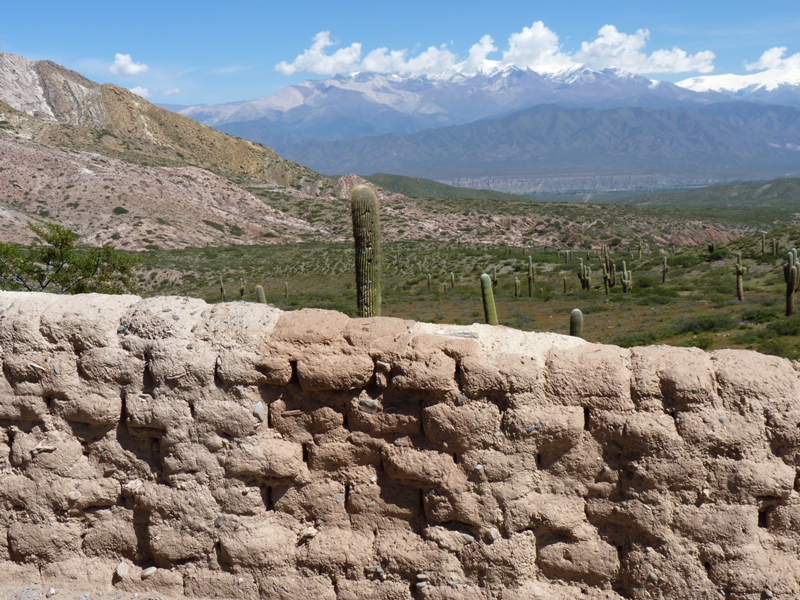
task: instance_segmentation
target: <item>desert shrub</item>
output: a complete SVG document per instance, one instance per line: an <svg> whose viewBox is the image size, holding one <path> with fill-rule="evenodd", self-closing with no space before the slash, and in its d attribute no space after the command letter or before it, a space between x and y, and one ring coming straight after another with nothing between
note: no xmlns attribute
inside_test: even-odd
<svg viewBox="0 0 800 600"><path fill-rule="evenodd" d="M697 335L698 334L708 332L716 332L734 329L738 324L737 320L726 314L715 314L711 315L703 315L679 319L674 326L674 335L689 333Z"/></svg>
<svg viewBox="0 0 800 600"><path fill-rule="evenodd" d="M219 231L223 232L225 231L225 227L221 224L211 221L203 219L202 222L208 226L213 228Z"/></svg>

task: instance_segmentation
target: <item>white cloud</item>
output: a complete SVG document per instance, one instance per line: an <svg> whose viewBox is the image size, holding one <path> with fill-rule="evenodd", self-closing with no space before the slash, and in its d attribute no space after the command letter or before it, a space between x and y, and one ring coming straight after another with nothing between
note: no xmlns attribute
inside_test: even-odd
<svg viewBox="0 0 800 600"><path fill-rule="evenodd" d="M773 47L763 53L759 60L753 63L745 63L745 67L748 71L757 70L781 70L800 69L800 53L784 58L787 48L785 47Z"/></svg>
<svg viewBox="0 0 800 600"><path fill-rule="evenodd" d="M457 57L443 45L439 48L432 46L419 55L407 61L406 66L403 71L415 74L425 74L432 75L449 71L453 69Z"/></svg>
<svg viewBox="0 0 800 600"><path fill-rule="evenodd" d="M129 89L131 92L144 98L151 97L152 93L149 89L141 86L137 86Z"/></svg>
<svg viewBox="0 0 800 600"><path fill-rule="evenodd" d="M162 96L172 96L180 94L181 92L180 88L173 88L167 90L163 92Z"/></svg>
<svg viewBox="0 0 800 600"><path fill-rule="evenodd" d="M292 75L297 71L328 75L356 70L360 59L361 51L361 43L354 43L348 47L339 49L331 55L325 54L325 48L336 45L330 38L330 31L322 31L314 36L312 46L306 50L291 63L284 61L275 66L275 70L284 75Z"/></svg>
<svg viewBox="0 0 800 600"><path fill-rule="evenodd" d="M513 66L532 69L539 72L554 72L583 64L591 68L615 67L639 74L651 73L708 72L713 70L714 52L706 51L690 54L680 48L658 49L648 55L644 51L649 35L649 30L641 29L632 34L620 32L612 25L606 25L599 30L597 38L589 42L582 42L580 50L572 54L563 50L556 33L539 21L510 35L501 59L490 59L490 55L499 51L490 35L485 35L471 47L467 57L462 61L445 45L429 47L418 55L409 58L407 49L391 50L385 47L372 50L362 60L362 44L357 42L328 54L326 49L336 45L328 31L319 32L313 39L312 45L291 62L281 61L274 69L285 76L301 72L326 75L357 71L415 74L437 74L451 72L471 74L497 66Z"/></svg>
<svg viewBox="0 0 800 600"><path fill-rule="evenodd" d="M108 69L111 74L119 76L134 76L142 74L148 71L149 69L148 65L134 62L129 54L123 54L117 53L115 56L115 61Z"/></svg>
<svg viewBox="0 0 800 600"><path fill-rule="evenodd" d="M485 34L479 42L473 45L470 49L468 57L465 61L458 66L460 72L467 74L472 74L477 72L484 68L489 64L493 64L497 61L489 61L488 55L498 51L491 36Z"/></svg>
<svg viewBox="0 0 800 600"><path fill-rule="evenodd" d="M532 27L523 27L522 31L511 35L508 40L509 47L503 54L502 64L510 66L527 67L540 72L554 72L576 65L567 54L561 52L557 34L538 21L533 23Z"/></svg>
<svg viewBox="0 0 800 600"><path fill-rule="evenodd" d="M715 53L705 50L692 55L677 47L670 50L660 49L648 55L643 51L650 33L645 29L640 29L631 35L618 31L614 25L605 25L599 30L597 38L590 42L582 42L580 50L573 56L578 62L599 69L613 67L640 74L649 73L712 72Z"/></svg>

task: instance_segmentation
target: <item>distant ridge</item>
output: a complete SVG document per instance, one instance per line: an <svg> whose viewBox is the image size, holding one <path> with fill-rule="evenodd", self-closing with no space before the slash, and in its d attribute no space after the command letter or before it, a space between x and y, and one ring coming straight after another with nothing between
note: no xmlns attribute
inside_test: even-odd
<svg viewBox="0 0 800 600"><path fill-rule="evenodd" d="M702 207L725 208L784 208L800 210L800 178L782 178L769 181L751 182L709 186L694 190L679 192L651 192L639 195L623 197L611 200L607 203L642 206L686 207L695 208Z"/></svg>
<svg viewBox="0 0 800 600"><path fill-rule="evenodd" d="M463 125L431 129L411 134L396 134L343 141L298 144L283 150L284 154L321 173L379 172L447 181L461 180L470 187L481 187L477 180L484 178L491 188L520 194L611 189L621 189L626 180L634 187L651 188L716 183L745 179L762 180L776 177L800 175L800 109L740 103L724 103L688 110L625 107L600 110L549 105L536 106L501 117Z"/></svg>
<svg viewBox="0 0 800 600"><path fill-rule="evenodd" d="M532 197L488 190L453 186L427 179L401 176L382 173L376 173L363 178L368 181L386 190L411 197L434 198L454 198L484 200L507 200L531 201Z"/></svg>

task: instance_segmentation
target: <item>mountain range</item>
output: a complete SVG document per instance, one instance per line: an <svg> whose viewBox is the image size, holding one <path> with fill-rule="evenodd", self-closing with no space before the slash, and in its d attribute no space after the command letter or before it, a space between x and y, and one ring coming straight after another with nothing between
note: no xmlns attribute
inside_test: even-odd
<svg viewBox="0 0 800 600"><path fill-rule="evenodd" d="M323 173L370 173L381 171L515 193L670 187L800 175L800 139L797 124L800 113L800 86L791 76L784 82L731 85L729 77L693 79L676 84L652 80L615 69L572 68L553 75L509 67L475 75L413 76L356 73L293 85L261 100L180 108L180 113L226 132L265 144L286 157Z"/></svg>
<svg viewBox="0 0 800 600"><path fill-rule="evenodd" d="M111 244L126 250L158 249L313 241L335 242L352 239L348 197L353 186L365 180L351 174L334 180L286 159L260 144L234 137L152 104L128 90L112 85L100 85L55 63L0 53L0 229L3 242L31 242L26 224L53 221L81 233L84 244ZM724 219L692 218L689 222L670 213L642 214L636 208L540 204L525 198L510 199L502 194L466 192L422 181L400 181L394 176L373 177L381 203L386 241L410 239L450 240L456 235L465 242L536 244L576 243L590 222L592 244L616 237L629 241L645 236L661 243L702 243L736 237L745 231L739 223L724 223ZM762 114L759 127L776 135L793 126L793 112ZM466 141L483 151L491 153L490 138ZM632 120L639 111L670 111L652 108L623 109ZM474 135L484 137L486 120L465 126L479 128ZM181 276L168 270L158 276L164 279ZM737 116L753 121L752 114ZM622 136L623 129L607 135Z"/></svg>

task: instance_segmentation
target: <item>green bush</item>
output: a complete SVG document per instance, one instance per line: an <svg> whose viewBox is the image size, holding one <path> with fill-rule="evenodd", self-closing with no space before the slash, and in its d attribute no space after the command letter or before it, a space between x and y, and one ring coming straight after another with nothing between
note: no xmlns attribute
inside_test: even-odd
<svg viewBox="0 0 800 600"><path fill-rule="evenodd" d="M766 330L771 333L778 336L795 336L800 335L800 318L796 315L791 317L772 322L767 325Z"/></svg>
<svg viewBox="0 0 800 600"><path fill-rule="evenodd" d="M689 339L679 345L685 347L694 347L706 350L710 349L713 346L714 340L711 336L707 335L697 335Z"/></svg>
<svg viewBox="0 0 800 600"><path fill-rule="evenodd" d="M221 224L211 221L203 219L202 222L208 226L213 228L219 231L223 232L225 231L225 227Z"/></svg>
<svg viewBox="0 0 800 600"><path fill-rule="evenodd" d="M688 317L680 319L674 324L674 334L678 335L686 333L696 334L695 335L706 332L716 332L730 330L737 327L738 321L732 317L726 314L716 314L712 315L702 315L694 317Z"/></svg>
<svg viewBox="0 0 800 600"><path fill-rule="evenodd" d="M120 215L127 214L129 211L123 207L119 206L114 208L112 212L116 215Z"/></svg>

